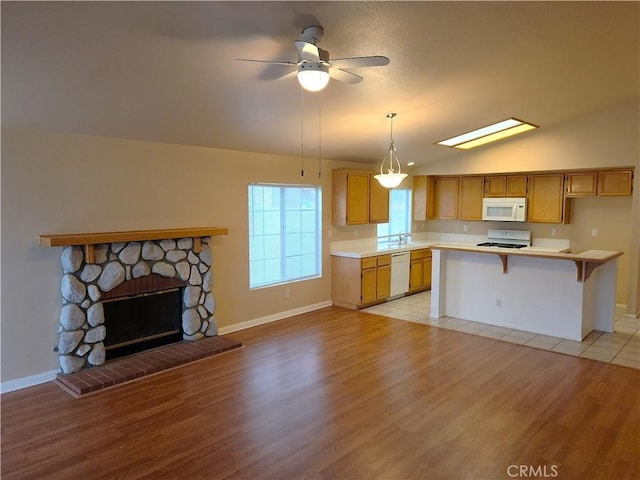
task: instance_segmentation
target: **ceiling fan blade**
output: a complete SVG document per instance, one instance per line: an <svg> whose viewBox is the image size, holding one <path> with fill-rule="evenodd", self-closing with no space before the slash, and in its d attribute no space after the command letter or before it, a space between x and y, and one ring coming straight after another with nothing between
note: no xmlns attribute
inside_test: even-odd
<svg viewBox="0 0 640 480"><path fill-rule="evenodd" d="M346 58L332 59L330 62L331 66L342 68L352 68L374 66L384 66L389 64L390 62L389 58L382 56L368 56L364 57L358 57Z"/></svg>
<svg viewBox="0 0 640 480"><path fill-rule="evenodd" d="M298 72L297 69L295 70L287 73L278 77L278 80L285 79L287 79L297 77Z"/></svg>
<svg viewBox="0 0 640 480"><path fill-rule="evenodd" d="M362 76L337 68L330 68L329 71L331 77L337 80L345 83L354 84L362 82L363 78Z"/></svg>
<svg viewBox="0 0 640 480"><path fill-rule="evenodd" d="M319 50L317 46L311 43L303 41L295 41L294 43L298 50L301 61L302 60L313 62L320 62L320 57Z"/></svg>
<svg viewBox="0 0 640 480"><path fill-rule="evenodd" d="M264 63L280 65L295 66L297 66L297 63L291 62L287 62L273 61L265 60L245 59L238 58L233 60L240 61L251 62Z"/></svg>

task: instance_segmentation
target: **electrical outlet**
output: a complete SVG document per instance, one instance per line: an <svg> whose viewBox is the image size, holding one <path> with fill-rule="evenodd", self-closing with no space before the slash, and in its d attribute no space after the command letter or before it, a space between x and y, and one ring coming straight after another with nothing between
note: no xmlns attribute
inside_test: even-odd
<svg viewBox="0 0 640 480"><path fill-rule="evenodd" d="M466 224L463 225L463 230L464 232L468 232L468 225Z"/></svg>
<svg viewBox="0 0 640 480"><path fill-rule="evenodd" d="M598 236L598 232L597 228L593 228L591 233L593 237L597 237Z"/></svg>
<svg viewBox="0 0 640 480"><path fill-rule="evenodd" d="M354 232L354 236L358 236L358 229L355 229Z"/></svg>
<svg viewBox="0 0 640 480"><path fill-rule="evenodd" d="M557 229L555 228L551 228L551 234L552 236L556 236L557 234Z"/></svg>
<svg viewBox="0 0 640 480"><path fill-rule="evenodd" d="M287 289L285 291L284 297L285 295L285 298L290 298L290 291L291 290Z"/></svg>

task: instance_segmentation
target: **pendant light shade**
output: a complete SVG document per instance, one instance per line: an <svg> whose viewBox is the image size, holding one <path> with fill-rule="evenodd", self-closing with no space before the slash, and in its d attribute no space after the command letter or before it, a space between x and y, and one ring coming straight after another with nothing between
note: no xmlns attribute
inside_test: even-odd
<svg viewBox="0 0 640 480"><path fill-rule="evenodd" d="M396 115L396 113L390 113L386 115L391 121L391 138L388 152L381 164L380 169L380 174L374 176L383 187L391 189L397 187L408 175L401 172L401 166L398 158L396 154L396 150L393 138L393 119ZM383 173L386 168L387 173Z"/></svg>

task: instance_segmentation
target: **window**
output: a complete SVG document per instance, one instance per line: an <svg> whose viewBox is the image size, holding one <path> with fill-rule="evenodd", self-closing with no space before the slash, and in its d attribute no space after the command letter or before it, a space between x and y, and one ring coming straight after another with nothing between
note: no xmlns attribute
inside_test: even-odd
<svg viewBox="0 0 640 480"><path fill-rule="evenodd" d="M411 190L405 189L391 189L389 201L389 223L382 224L378 224L377 229L377 235L378 237L396 234L402 232L406 233L411 231Z"/></svg>
<svg viewBox="0 0 640 480"><path fill-rule="evenodd" d="M319 186L281 185L267 184L255 184L249 186L248 194L249 216L249 259L250 289L299 280L319 277L321 273L321 190Z"/></svg>

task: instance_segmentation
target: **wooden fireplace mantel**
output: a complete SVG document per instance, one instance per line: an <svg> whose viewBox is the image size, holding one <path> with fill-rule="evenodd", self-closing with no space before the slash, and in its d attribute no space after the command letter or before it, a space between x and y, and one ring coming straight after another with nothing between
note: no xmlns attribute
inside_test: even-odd
<svg viewBox="0 0 640 480"><path fill-rule="evenodd" d="M202 237L224 235L228 235L228 228L211 226L209 227L201 227L166 229L113 232L39 235L39 245L51 247L76 245L85 247L86 258L89 263L93 262L95 258L94 249L94 245L99 244L138 241L171 239L186 238L192 237L194 240L194 251L198 254L201 249L201 241Z"/></svg>

